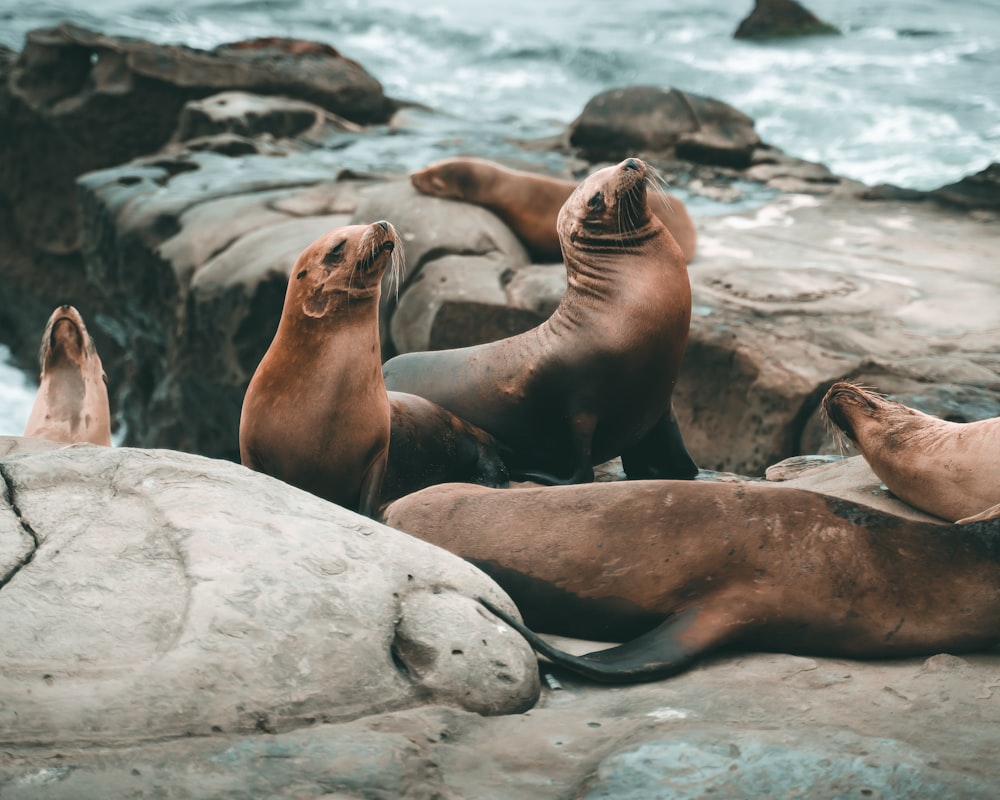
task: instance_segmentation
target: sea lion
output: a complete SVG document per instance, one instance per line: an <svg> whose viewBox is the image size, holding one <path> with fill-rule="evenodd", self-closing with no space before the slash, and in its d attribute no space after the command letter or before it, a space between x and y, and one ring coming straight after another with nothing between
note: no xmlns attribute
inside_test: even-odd
<svg viewBox="0 0 1000 800"><path fill-rule="evenodd" d="M494 213L511 228L537 261L558 261L562 259L560 242L557 230L557 219L560 209L576 188L577 183L531 172L513 169L489 160L477 158L449 158L432 164L411 174L411 182L421 193L481 205ZM688 263L694 257L697 238L696 229L683 201L659 189L649 200L651 210L662 221L679 245Z"/></svg>
<svg viewBox="0 0 1000 800"><path fill-rule="evenodd" d="M87 442L98 445L112 446L107 377L93 341L81 315L75 307L65 304L57 307L49 317L41 341L39 354L40 370L39 388L24 431L25 436L69 443Z"/></svg>
<svg viewBox="0 0 1000 800"><path fill-rule="evenodd" d="M387 221L332 229L308 246L299 256L290 275L277 332L250 381L244 398L239 429L241 463L333 502L371 516L378 510L390 440L390 405L381 373L378 309L382 278L387 267L402 258L402 244L396 231Z"/></svg>
<svg viewBox="0 0 1000 800"><path fill-rule="evenodd" d="M382 504L434 484L459 481L478 484L490 487L504 487L508 485L507 469L497 451L497 445L492 436L425 398L401 392L389 392L391 427L387 467L382 490Z"/></svg>
<svg viewBox="0 0 1000 800"><path fill-rule="evenodd" d="M828 391L823 401L823 409L829 420L852 441L875 473L894 495L918 509L950 521L962 522L981 515L1000 501L1000 417L966 423L949 422L927 414L850 383L837 381Z"/></svg>
<svg viewBox="0 0 1000 800"><path fill-rule="evenodd" d="M511 476L551 483L593 481L593 467L620 454L628 477L691 478L697 473L672 413L671 397L688 338L691 310L691 291L683 254L660 220L651 214L645 197L649 170L643 161L631 158L593 173L574 191L559 213L559 229L569 285L560 303L549 319L523 334L476 346L449 350L407 353L390 359L382 368L387 388L426 397L496 437Z"/></svg>
<svg viewBox="0 0 1000 800"><path fill-rule="evenodd" d="M454 484L431 487L389 504L383 522L464 557L496 580L517 605L525 625L485 604L552 661L597 680L625 682L668 677L722 646L839 657L872 658L969 651L993 647L1000 639L1000 519L958 526L911 520L838 498L766 482L632 481L569 486L498 490ZM625 641L621 646L577 657L555 649L531 630L601 641Z"/></svg>

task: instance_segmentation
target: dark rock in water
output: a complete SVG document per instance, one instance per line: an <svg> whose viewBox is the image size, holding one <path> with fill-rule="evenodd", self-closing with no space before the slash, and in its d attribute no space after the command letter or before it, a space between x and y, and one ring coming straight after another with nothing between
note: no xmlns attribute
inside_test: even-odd
<svg viewBox="0 0 1000 800"><path fill-rule="evenodd" d="M940 202L967 209L1000 210L1000 163L994 162L980 172L966 177L955 183L943 186L928 193L932 198Z"/></svg>
<svg viewBox="0 0 1000 800"><path fill-rule="evenodd" d="M912 202L917 202L930 199L951 207L968 210L1000 211L1000 163L994 162L981 171L965 177L959 181L930 191L916 190L888 184L879 184L862 192L860 196L867 200L898 200Z"/></svg>
<svg viewBox="0 0 1000 800"><path fill-rule="evenodd" d="M598 94L588 102L580 115L570 126L569 143L590 161L618 160L632 154L651 151L671 154L679 158L696 162L743 168L750 165L754 149L761 143L751 118L729 105L714 99L674 89L641 86L615 89Z"/></svg>
<svg viewBox="0 0 1000 800"><path fill-rule="evenodd" d="M823 34L828 35L841 33L836 27L821 20L794 0L756 0L754 9L740 24L732 36L737 39L766 39Z"/></svg>
<svg viewBox="0 0 1000 800"><path fill-rule="evenodd" d="M399 104L386 97L379 82L356 63L327 45L291 39L268 39L224 45L210 51L106 35L69 25L29 32L22 53L13 61L10 51L0 54L0 238L0 249L5 255L0 268L0 332L24 365L30 363L46 318L55 302L72 302L88 320L95 312L79 252L79 214L74 180L86 172L111 167L160 150L175 132L184 104L227 90L240 90L307 101L357 124L386 122ZM111 354L114 343L95 331L100 352Z"/></svg>

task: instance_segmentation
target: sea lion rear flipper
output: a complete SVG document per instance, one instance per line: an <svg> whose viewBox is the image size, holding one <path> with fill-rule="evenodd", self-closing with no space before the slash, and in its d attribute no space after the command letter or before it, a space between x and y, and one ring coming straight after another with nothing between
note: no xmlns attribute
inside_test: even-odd
<svg viewBox="0 0 1000 800"><path fill-rule="evenodd" d="M955 524L965 524L994 519L1000 516L1000 504L996 504L975 515L963 518L956 521Z"/></svg>
<svg viewBox="0 0 1000 800"><path fill-rule="evenodd" d="M624 449L621 455L624 470L629 479L693 479L699 470L685 446L672 406L636 445Z"/></svg>
<svg viewBox="0 0 1000 800"><path fill-rule="evenodd" d="M692 647L684 643L678 635L689 627L697 618L700 608L696 606L675 614L655 628L622 645L577 657L555 647L522 624L480 597L480 602L494 614L521 634L535 650L556 664L593 680L612 683L639 682L667 677L681 671L718 642Z"/></svg>

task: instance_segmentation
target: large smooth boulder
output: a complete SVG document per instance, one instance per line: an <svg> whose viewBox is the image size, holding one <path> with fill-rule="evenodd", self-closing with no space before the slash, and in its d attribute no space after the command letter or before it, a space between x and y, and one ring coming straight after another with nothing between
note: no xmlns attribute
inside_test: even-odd
<svg viewBox="0 0 1000 800"><path fill-rule="evenodd" d="M481 572L455 556L241 466L172 451L80 446L18 449L16 440L0 458L4 488L0 505L0 741L5 747L38 743L104 743L230 733L276 732L424 704L448 704L485 714L519 712L535 702L539 688L535 657L525 642L481 608L477 596L514 608L507 597Z"/></svg>
<svg viewBox="0 0 1000 800"><path fill-rule="evenodd" d="M751 118L729 105L718 100L673 88L665 89L649 86L636 86L608 90L593 97L569 128L569 143L590 161L615 160L650 151L696 162L743 168L750 165L754 149L761 143Z"/></svg>
<svg viewBox="0 0 1000 800"><path fill-rule="evenodd" d="M0 333L22 363L29 364L48 313L57 302L73 302L89 320L98 310L87 285L79 252L80 220L74 180L86 172L112 167L160 150L172 138L185 104L229 89L306 101L355 123L385 123L399 104L386 97L379 82L358 65L328 45L294 39L272 38L226 44L209 51L103 34L66 24L30 32L16 61L0 71L0 248L6 256L0 262Z"/></svg>

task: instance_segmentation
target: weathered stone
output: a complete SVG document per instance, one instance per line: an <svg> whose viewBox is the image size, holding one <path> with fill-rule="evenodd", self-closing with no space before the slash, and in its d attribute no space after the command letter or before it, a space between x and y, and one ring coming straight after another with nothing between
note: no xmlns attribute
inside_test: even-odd
<svg viewBox="0 0 1000 800"><path fill-rule="evenodd" d="M236 735L219 732L203 737L95 748L65 746L7 747L0 771L5 800L74 800L81 797L154 796L167 799L302 797L452 800L460 798L546 800L557 797L644 799L760 796L873 797L891 800L931 797L993 798L999 773L992 755L1000 744L1000 702L996 686L1000 673L1000 655L993 653L870 662L763 654L727 654L675 678L648 684L616 687L588 685L572 675L545 667L558 681L559 689L544 689L539 704L526 714L488 717L441 706L389 712L339 724L321 724L272 735ZM580 653L595 649L592 644L553 637L558 646Z"/></svg>
<svg viewBox="0 0 1000 800"><path fill-rule="evenodd" d="M357 133L363 130L360 126L338 117L314 104L285 97L269 97L243 92L230 91L188 102L181 112L178 127L173 138L179 142L226 133L252 138L262 136L278 138L300 138L307 141L322 142L333 130Z"/></svg>
<svg viewBox="0 0 1000 800"><path fill-rule="evenodd" d="M1000 359L996 358L1000 315L991 303L970 304L967 298L994 296L1000 280L992 266L1000 235L995 226L925 205L857 203L854 199L837 195L827 197L785 196L753 213L703 218L699 224L699 259L690 269L694 297L691 336L674 401L688 448L700 467L758 476L768 466L796 453L839 452L839 443L828 433L818 407L823 394L835 380L857 379L923 411L946 418L979 419L1000 415Z"/></svg>
<svg viewBox="0 0 1000 800"><path fill-rule="evenodd" d="M819 19L795 0L755 0L754 9L740 24L733 35L735 39L758 39L783 38L812 35L835 35L841 33L836 27Z"/></svg>
<svg viewBox="0 0 1000 800"><path fill-rule="evenodd" d="M309 102L356 123L386 122L398 104L385 96L379 83L354 61L343 57L329 45L277 38L224 45L209 51L102 34L69 25L31 31L16 62L0 71L0 248L6 254L0 265L0 332L20 363L28 367L53 304L69 298L87 319L92 319L98 310L79 255L80 220L74 180L86 172L108 168L157 151L169 141L185 103L229 90L278 95ZM99 350L110 355L111 341L97 333ZM60 297L51 296L56 285Z"/></svg>
<svg viewBox="0 0 1000 800"><path fill-rule="evenodd" d="M752 119L725 103L681 90L639 86L607 90L591 99L569 129L569 143L591 161L616 160L645 151L664 152L689 161L740 167L748 166L755 148L761 143Z"/></svg>
<svg viewBox="0 0 1000 800"><path fill-rule="evenodd" d="M535 659L526 643L480 608L479 595L513 607L497 586L471 565L445 552L241 466L171 451L74 446L0 457L5 494L0 504L0 537L28 534L32 553L0 581L0 741L5 745L131 742L217 733L277 732L427 703L451 704L480 713L510 713L530 707L539 692Z"/></svg>

